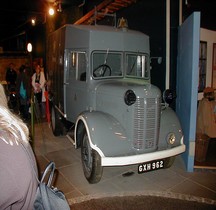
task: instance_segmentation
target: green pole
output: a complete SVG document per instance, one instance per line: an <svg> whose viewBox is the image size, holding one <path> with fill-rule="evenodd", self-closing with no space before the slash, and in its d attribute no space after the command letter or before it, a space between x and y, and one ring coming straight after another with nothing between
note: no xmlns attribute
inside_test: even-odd
<svg viewBox="0 0 216 210"><path fill-rule="evenodd" d="M35 94L32 94L31 101L31 127L32 141L32 146L34 142L34 97L33 99L34 95Z"/></svg>

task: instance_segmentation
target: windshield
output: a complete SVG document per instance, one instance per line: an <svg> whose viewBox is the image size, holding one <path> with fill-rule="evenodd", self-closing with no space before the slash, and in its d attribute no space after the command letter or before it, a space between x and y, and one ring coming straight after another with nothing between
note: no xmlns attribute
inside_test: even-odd
<svg viewBox="0 0 216 210"><path fill-rule="evenodd" d="M99 78L121 77L123 76L123 68L124 70L124 76L128 77L139 78L149 79L150 75L149 64L149 57L147 54L135 53L131 53L127 52L124 54L123 52L109 51L109 49L106 51L94 51L92 54L92 61L93 77L98 79ZM125 58L125 62L123 62L123 58Z"/></svg>
<svg viewBox="0 0 216 210"><path fill-rule="evenodd" d="M93 75L95 78L100 77L111 77L122 76L122 60L123 54L119 52L111 52L108 50L106 51L101 51L93 52L93 57L92 55L93 61L92 63L93 67Z"/></svg>
<svg viewBox="0 0 216 210"><path fill-rule="evenodd" d="M127 65L126 76L131 77L139 77L143 78L148 79L150 75L149 74L149 60L147 55L138 53L136 54L131 53L127 53L126 56L126 61Z"/></svg>

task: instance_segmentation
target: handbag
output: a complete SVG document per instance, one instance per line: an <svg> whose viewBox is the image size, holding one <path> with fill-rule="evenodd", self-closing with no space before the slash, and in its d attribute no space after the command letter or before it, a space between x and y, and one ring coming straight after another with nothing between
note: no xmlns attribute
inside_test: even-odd
<svg viewBox="0 0 216 210"><path fill-rule="evenodd" d="M39 183L36 194L36 198L34 203L33 210L70 210L69 204L68 203L63 192L59 190L55 187L52 187L51 185L55 169L55 164L52 160L47 166ZM47 183L44 182L44 179L48 174L50 170L50 174L49 174Z"/></svg>

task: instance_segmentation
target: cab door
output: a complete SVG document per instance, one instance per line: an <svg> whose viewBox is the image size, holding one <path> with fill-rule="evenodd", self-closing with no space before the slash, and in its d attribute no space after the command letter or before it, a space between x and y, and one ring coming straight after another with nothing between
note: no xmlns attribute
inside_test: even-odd
<svg viewBox="0 0 216 210"><path fill-rule="evenodd" d="M65 107L64 107L66 118L68 121L75 122L76 118L81 112L85 110L86 106L87 83L86 82L86 53L84 52L78 51L74 50L76 51L71 51L67 52L67 56L65 68L65 72L64 93L64 103Z"/></svg>

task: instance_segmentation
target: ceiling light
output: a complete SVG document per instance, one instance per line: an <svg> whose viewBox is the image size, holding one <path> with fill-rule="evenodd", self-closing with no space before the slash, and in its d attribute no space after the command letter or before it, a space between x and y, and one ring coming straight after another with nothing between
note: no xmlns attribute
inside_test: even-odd
<svg viewBox="0 0 216 210"><path fill-rule="evenodd" d="M49 15L52 15L50 16L54 15L55 12L53 8L51 6L49 9Z"/></svg>
<svg viewBox="0 0 216 210"><path fill-rule="evenodd" d="M31 21L32 26L35 26L36 22L36 19L34 18L32 18Z"/></svg>
<svg viewBox="0 0 216 210"><path fill-rule="evenodd" d="M33 44L29 43L27 45L27 50L28 52L32 52L32 45Z"/></svg>

